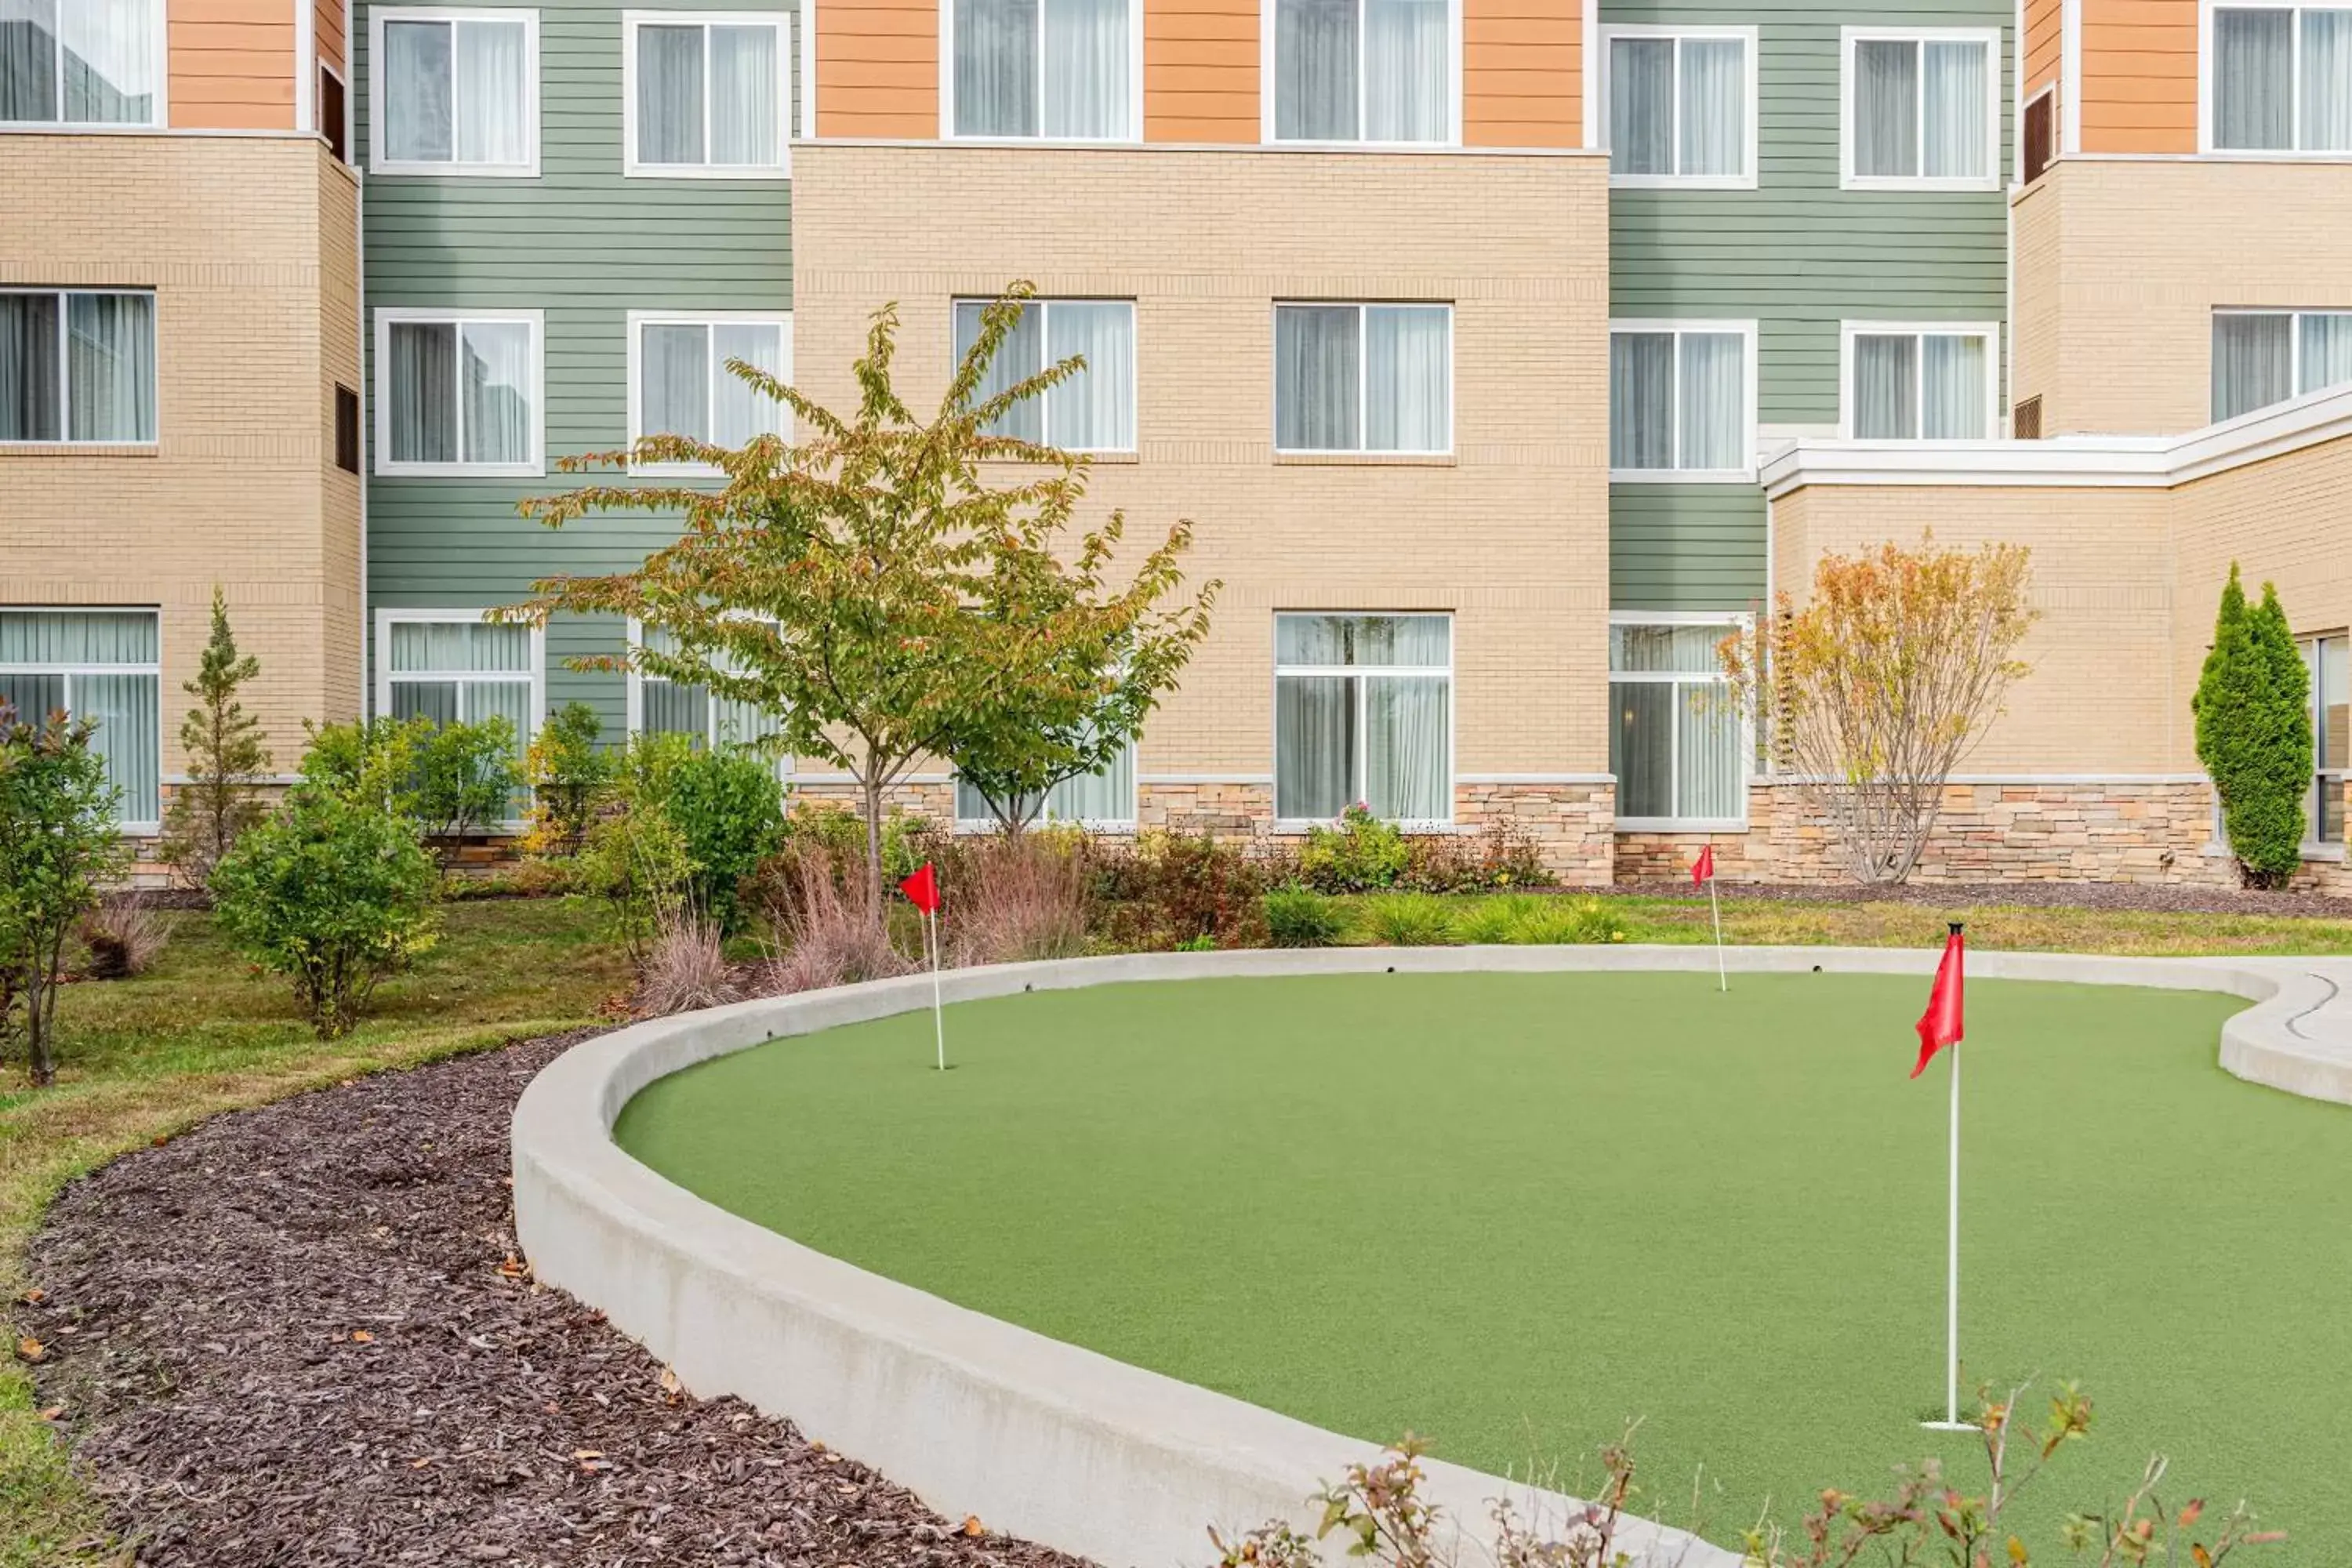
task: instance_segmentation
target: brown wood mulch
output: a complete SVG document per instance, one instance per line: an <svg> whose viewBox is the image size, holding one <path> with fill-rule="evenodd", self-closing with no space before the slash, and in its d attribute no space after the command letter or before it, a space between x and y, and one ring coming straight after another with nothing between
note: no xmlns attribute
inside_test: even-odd
<svg viewBox="0 0 2352 1568"><path fill-rule="evenodd" d="M79 1459L142 1563L187 1568L270 1568L283 1564L790 1564L796 1568L1085 1568L1083 1562L931 1514L912 1494L734 1400L698 1401L671 1388L660 1363L567 1294L533 1286L514 1258L507 1122L521 1088L576 1035L384 1075L211 1121L175 1141L121 1159L62 1194L30 1253L39 1296L18 1319L42 1343L37 1386L77 1439Z"/></svg>

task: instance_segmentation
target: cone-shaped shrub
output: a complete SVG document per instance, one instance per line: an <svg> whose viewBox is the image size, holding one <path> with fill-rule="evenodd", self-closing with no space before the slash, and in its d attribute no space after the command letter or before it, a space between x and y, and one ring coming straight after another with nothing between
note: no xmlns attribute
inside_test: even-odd
<svg viewBox="0 0 2352 1568"><path fill-rule="evenodd" d="M2223 591L2212 642L2193 701L2198 754L2220 795L2226 837L2249 887L2282 887L2298 868L2305 827L2305 799L2313 781L2313 740L2308 712L2308 676L2273 584L2265 584L2261 604L2249 608L2235 563Z"/></svg>

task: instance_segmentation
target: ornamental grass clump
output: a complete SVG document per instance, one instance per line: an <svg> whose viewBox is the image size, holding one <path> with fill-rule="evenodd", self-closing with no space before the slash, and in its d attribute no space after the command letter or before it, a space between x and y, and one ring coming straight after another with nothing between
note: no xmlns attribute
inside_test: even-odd
<svg viewBox="0 0 2352 1568"><path fill-rule="evenodd" d="M1307 889L1283 888L1264 895L1263 909L1271 943L1277 948L1317 948L1329 946L1339 941L1348 925L1340 902Z"/></svg>
<svg viewBox="0 0 2352 1568"><path fill-rule="evenodd" d="M666 904L657 915L655 930L638 970L637 1007L642 1014L666 1016L718 1005L735 999L736 991L723 949L723 935L717 921L680 900Z"/></svg>
<svg viewBox="0 0 2352 1568"><path fill-rule="evenodd" d="M1381 944L1402 947L1444 945L1457 941L1453 929L1454 913L1440 896L1414 893L1380 895L1364 900L1359 913L1359 928Z"/></svg>
<svg viewBox="0 0 2352 1568"><path fill-rule="evenodd" d="M947 865L940 932L948 962L959 965L1050 960L1082 956L1089 946L1092 876L1089 840L1078 830L1046 827L1013 834L990 834L966 839Z"/></svg>
<svg viewBox="0 0 2352 1568"><path fill-rule="evenodd" d="M78 933L89 958L81 972L89 979L107 980L134 977L149 970L169 942L169 918L142 893L132 892L103 901L84 918Z"/></svg>

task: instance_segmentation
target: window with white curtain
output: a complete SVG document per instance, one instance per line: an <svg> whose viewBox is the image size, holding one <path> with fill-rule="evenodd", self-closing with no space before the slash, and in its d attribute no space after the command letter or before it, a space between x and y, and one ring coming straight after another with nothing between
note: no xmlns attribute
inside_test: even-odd
<svg viewBox="0 0 2352 1568"><path fill-rule="evenodd" d="M1984 439L1993 435L1997 329L1988 324L1847 322L1843 330L1845 372L1844 434L1854 438L1910 440Z"/></svg>
<svg viewBox="0 0 2352 1568"><path fill-rule="evenodd" d="M1621 829L1744 823L1748 767L1745 727L1715 650L1741 626L1737 620L1701 621L1685 618L1648 621L1628 616L1610 627L1611 769L1616 779L1616 813Z"/></svg>
<svg viewBox="0 0 2352 1568"><path fill-rule="evenodd" d="M539 311L463 313L403 308L378 310L376 330L377 472L383 474L537 476L542 472L542 316Z"/></svg>
<svg viewBox="0 0 2352 1568"><path fill-rule="evenodd" d="M2214 151L2352 153L2352 11L2338 5L2283 5L2254 7L2219 5L2211 10L2207 137Z"/></svg>
<svg viewBox="0 0 2352 1568"><path fill-rule="evenodd" d="M2210 365L2211 416L2217 422L2329 387L2352 383L2352 312L2227 310L2213 314Z"/></svg>
<svg viewBox="0 0 2352 1568"><path fill-rule="evenodd" d="M1443 823L1452 818L1452 616L1450 614L1278 614L1276 618L1276 816L1291 821L1335 818L1360 802L1379 818L1409 823Z"/></svg>
<svg viewBox="0 0 2352 1568"><path fill-rule="evenodd" d="M1104 141L1140 140L1140 0L941 0L951 50L945 133L953 137Z"/></svg>
<svg viewBox="0 0 2352 1568"><path fill-rule="evenodd" d="M1612 323L1611 333L1611 470L1616 480L1746 479L1754 462L1754 322L1658 321Z"/></svg>
<svg viewBox="0 0 2352 1568"><path fill-rule="evenodd" d="M790 321L776 315L675 315L634 311L630 314L631 353L630 445L646 436L675 435L731 450L740 449L761 434L786 434L785 406L728 368L732 361L746 363L780 382L790 382ZM639 463L634 468L692 469L698 465Z"/></svg>
<svg viewBox="0 0 2352 1568"><path fill-rule="evenodd" d="M1084 367L1039 395L1021 400L990 426L990 433L1075 452L1128 452L1136 449L1135 310L1132 300L1045 300L1027 303L1014 327L1004 336L974 395L982 402L1074 357L1084 359ZM986 300L961 300L953 304L954 348L959 363L979 340Z"/></svg>
<svg viewBox="0 0 2352 1568"><path fill-rule="evenodd" d="M1451 305L1278 304L1276 308L1276 447L1290 453L1351 452L1437 455L1452 450Z"/></svg>
<svg viewBox="0 0 2352 1568"><path fill-rule="evenodd" d="M422 717L437 725L457 722L477 724L502 717L513 731L513 757L520 769L539 721L541 662L538 630L526 625L490 624L473 611L433 612L387 611L379 613L377 712L398 721ZM527 792L517 791L509 820L520 820L527 800Z"/></svg>
<svg viewBox="0 0 2352 1568"><path fill-rule="evenodd" d="M1268 58L1272 88L1265 100L1264 133L1269 141L1413 144L1451 142L1456 136L1458 0L1265 0L1270 16Z"/></svg>
<svg viewBox="0 0 2352 1568"><path fill-rule="evenodd" d="M160 643L157 612L151 610L0 608L0 708L12 709L24 721L37 722L60 710L71 719L95 721L92 748L105 759L108 782L120 792L117 819L128 831L155 831L161 819Z"/></svg>
<svg viewBox="0 0 2352 1568"><path fill-rule="evenodd" d="M2341 634L2300 639L2309 681L2309 707L2315 743L2315 782L2306 800L2306 838L2315 843L2338 844L2345 841L2344 784L2352 774L2352 641Z"/></svg>
<svg viewBox="0 0 2352 1568"><path fill-rule="evenodd" d="M377 9L371 15L372 166L377 173L531 176L539 174L538 14L531 9Z"/></svg>
<svg viewBox="0 0 2352 1568"><path fill-rule="evenodd" d="M1895 34L1848 29L1844 36L1843 183L1847 188L1925 186L1991 190L1998 187L2000 34L1992 30L1925 30Z"/></svg>
<svg viewBox="0 0 2352 1568"><path fill-rule="evenodd" d="M707 747L754 744L774 735L782 726L777 716L751 703L714 695L702 685L678 682L637 668L633 658L630 674L629 721L631 733L682 734ZM633 620L628 626L630 646L674 655L678 646L675 634L664 626L642 625ZM789 768L790 758L778 758L780 771Z"/></svg>
<svg viewBox="0 0 2352 1568"><path fill-rule="evenodd" d="M1604 118L1608 130L1612 183L1622 185L1670 185L1700 188L1753 188L1756 183L1756 37L1754 28L1684 31L1652 28L1606 29L1602 91Z"/></svg>
<svg viewBox="0 0 2352 1568"><path fill-rule="evenodd" d="M1137 820L1136 746L1130 742L1102 770L1060 782L1042 796L1013 803L1024 824L1071 823L1093 828L1131 828ZM955 787L955 810L958 828L969 831L993 829L1002 826L997 815L981 791L959 778Z"/></svg>
<svg viewBox="0 0 2352 1568"><path fill-rule="evenodd" d="M0 289L0 443L150 444L157 439L155 296L152 293Z"/></svg>
<svg viewBox="0 0 2352 1568"><path fill-rule="evenodd" d="M790 18L772 13L625 12L624 16L626 117L625 172L630 175L736 177L782 174L788 163Z"/></svg>
<svg viewBox="0 0 2352 1568"><path fill-rule="evenodd" d="M164 0L0 0L0 125L160 125L163 120Z"/></svg>

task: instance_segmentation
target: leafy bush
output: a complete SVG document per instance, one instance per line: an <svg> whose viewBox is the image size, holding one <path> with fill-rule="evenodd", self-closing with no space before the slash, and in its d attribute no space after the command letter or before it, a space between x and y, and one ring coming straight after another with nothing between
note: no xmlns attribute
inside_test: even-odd
<svg viewBox="0 0 2352 1568"><path fill-rule="evenodd" d="M845 806L804 801L795 803L785 818L782 837L788 847L814 841L833 857L853 857L862 863L866 853L866 825L861 816ZM925 859L936 858L933 830L921 815L894 810L886 816L882 826L883 869L886 881L893 883L912 873Z"/></svg>
<svg viewBox="0 0 2352 1568"><path fill-rule="evenodd" d="M616 769L613 754L601 745L602 725L593 709L584 702L572 701L556 711L541 728L526 752L525 777L533 794L525 847L537 854L568 856L578 853Z"/></svg>
<svg viewBox="0 0 2352 1568"><path fill-rule="evenodd" d="M686 837L668 812L669 792L678 771L693 754L690 742L684 736L648 734L632 738L616 761L613 810L598 815L573 865L577 888L608 902L615 931L634 960L642 963L656 930L660 911L684 900L695 867Z"/></svg>
<svg viewBox="0 0 2352 1568"><path fill-rule="evenodd" d="M1374 816L1362 802L1348 806L1335 826L1312 827L1299 854L1300 877L1313 889L1332 894L1383 889L1395 885L1409 863L1411 852L1400 829Z"/></svg>
<svg viewBox="0 0 2352 1568"><path fill-rule="evenodd" d="M1444 945L1454 940L1452 929L1453 912L1441 897L1419 893L1399 893L1365 900L1359 915L1360 927L1380 942L1393 946Z"/></svg>
<svg viewBox="0 0 2352 1568"><path fill-rule="evenodd" d="M1346 925L1340 906L1335 900L1307 889L1285 888L1266 893L1262 901L1265 919L1272 944L1280 948L1309 948L1328 946L1338 941Z"/></svg>
<svg viewBox="0 0 2352 1568"><path fill-rule="evenodd" d="M126 862L127 851L114 823L121 791L108 781L104 758L90 745L95 724L58 716L38 723L19 721L11 707L0 703L0 1036L20 1014L35 1085L47 1087L54 1079L54 1008L68 938Z"/></svg>
<svg viewBox="0 0 2352 1568"><path fill-rule="evenodd" d="M83 919L78 934L89 958L82 973L90 979L102 980L134 977L148 971L168 942L170 931L168 918L143 895L135 892L100 903Z"/></svg>
<svg viewBox="0 0 2352 1568"><path fill-rule="evenodd" d="M684 838L695 904L730 933L743 923L739 888L779 846L782 837L782 795L772 759L738 746L695 752L677 765L670 778L666 810Z"/></svg>
<svg viewBox="0 0 2352 1568"><path fill-rule="evenodd" d="M416 813L414 794L418 750L433 728L429 720L381 718L323 726L305 722L309 741L298 769L304 785L412 819Z"/></svg>
<svg viewBox="0 0 2352 1568"><path fill-rule="evenodd" d="M521 774L517 759L518 739L511 722L499 714L480 721L427 724L416 739L413 776L406 797L406 813L415 819L425 840L435 847L445 867L454 863L467 838L480 837L514 817Z"/></svg>
<svg viewBox="0 0 2352 1568"><path fill-rule="evenodd" d="M375 805L308 785L294 789L277 814L246 834L215 870L214 884L219 926L234 945L255 963L291 979L298 1000L321 1039L349 1034L379 983L429 948L434 939L433 901L438 877L411 823Z"/></svg>
<svg viewBox="0 0 2352 1568"><path fill-rule="evenodd" d="M1412 835L1405 839L1409 857L1398 885L1419 891L1444 893L1512 888L1551 887L1558 879L1544 863L1538 842L1512 819L1500 817L1488 819L1475 836L1460 834Z"/></svg>
<svg viewBox="0 0 2352 1568"><path fill-rule="evenodd" d="M2223 813L2224 833L2248 887L2283 887L2301 867L2301 847L2306 835L2305 799L2313 784L2314 742L2308 714L2308 676L2273 584L2265 583L2260 605L2249 609L2234 562L2221 601L2214 636L2192 702L2197 753L2214 783Z"/></svg>
<svg viewBox="0 0 2352 1568"><path fill-rule="evenodd" d="M1267 864L1212 836L1155 831L1141 834L1130 853L1104 859L1096 891L1108 910L1110 945L1124 950L1188 950L1185 945L1205 937L1216 948L1263 946L1266 934L1261 898L1273 880Z"/></svg>

